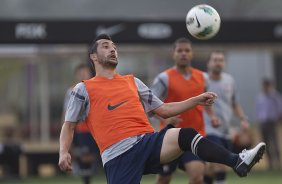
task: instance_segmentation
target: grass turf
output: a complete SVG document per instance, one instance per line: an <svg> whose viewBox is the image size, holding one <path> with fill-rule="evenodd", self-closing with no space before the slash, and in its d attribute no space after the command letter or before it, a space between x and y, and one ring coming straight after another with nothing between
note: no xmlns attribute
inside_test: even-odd
<svg viewBox="0 0 282 184"><path fill-rule="evenodd" d="M263 184L267 183L272 184L281 184L282 182L282 175L281 171L279 172L275 172L255 171L257 172L252 172L248 177L244 178L240 178L232 172L229 172L227 178L228 184ZM22 180L0 180L0 183L7 184L60 184L64 183L71 184L81 184L82 182L80 178L78 177L74 177L66 175L65 176L61 176L48 178L30 177ZM171 184L180 184L187 183L187 178L183 172L177 172L174 176L172 181ZM105 176L103 175L98 175L93 177L91 181L92 184L106 184ZM141 184L153 184L155 180L155 175L148 175L143 177Z"/></svg>

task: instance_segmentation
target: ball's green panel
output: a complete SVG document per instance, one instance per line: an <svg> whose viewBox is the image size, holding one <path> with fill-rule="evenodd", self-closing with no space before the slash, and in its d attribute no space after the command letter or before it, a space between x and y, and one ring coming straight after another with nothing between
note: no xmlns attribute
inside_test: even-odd
<svg viewBox="0 0 282 184"><path fill-rule="evenodd" d="M211 14L209 15L213 15L213 13L214 13L212 9L206 6L203 6L198 8L201 9L206 13Z"/></svg>
<svg viewBox="0 0 282 184"><path fill-rule="evenodd" d="M196 36L200 38L203 37L205 37L213 32L213 27L211 26L207 26L209 27L205 27L205 29L197 34Z"/></svg>

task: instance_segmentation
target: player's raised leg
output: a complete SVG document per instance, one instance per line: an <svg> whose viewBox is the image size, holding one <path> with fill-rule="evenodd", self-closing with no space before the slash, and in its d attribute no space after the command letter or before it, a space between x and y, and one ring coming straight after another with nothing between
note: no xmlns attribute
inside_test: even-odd
<svg viewBox="0 0 282 184"><path fill-rule="evenodd" d="M175 159L181 155L185 151L190 151L194 154L198 156L205 161L219 163L226 165L234 169L235 172L241 177L247 176L248 173L251 169L262 157L265 150L265 143L260 143L254 148L250 150L245 150L238 154L233 153L218 145L201 136L198 132L191 128L172 128L168 129L164 137L160 155L160 162L163 164L167 163Z"/></svg>
<svg viewBox="0 0 282 184"><path fill-rule="evenodd" d="M168 129L164 137L160 155L160 160L161 164L164 164L172 161L179 157L183 152L183 151L179 146L178 142L178 138L179 132L181 128L170 128L172 129Z"/></svg>

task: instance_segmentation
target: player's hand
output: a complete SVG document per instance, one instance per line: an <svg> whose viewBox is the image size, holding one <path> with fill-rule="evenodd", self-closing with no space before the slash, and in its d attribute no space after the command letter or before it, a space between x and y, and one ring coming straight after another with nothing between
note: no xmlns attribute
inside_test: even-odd
<svg viewBox="0 0 282 184"><path fill-rule="evenodd" d="M216 116L212 116L211 118L210 116L211 123L214 128L216 128L220 126L221 124L220 119Z"/></svg>
<svg viewBox="0 0 282 184"><path fill-rule="evenodd" d="M170 118L165 119L164 122L166 125L170 124L174 126L175 127L176 127L180 124L179 123L183 121L180 117L180 115L175 116Z"/></svg>
<svg viewBox="0 0 282 184"><path fill-rule="evenodd" d="M199 106L200 105L209 106L213 105L214 102L217 97L217 94L213 92L208 92L204 93L196 97L198 101Z"/></svg>
<svg viewBox="0 0 282 184"><path fill-rule="evenodd" d="M244 130L248 130L249 128L249 122L247 120L243 119L242 121L241 119L241 123L240 126L241 124L241 129Z"/></svg>
<svg viewBox="0 0 282 184"><path fill-rule="evenodd" d="M71 157L70 153L67 152L65 153L60 154L59 161L58 166L59 164L60 169L65 172L67 172L72 171L71 158Z"/></svg>

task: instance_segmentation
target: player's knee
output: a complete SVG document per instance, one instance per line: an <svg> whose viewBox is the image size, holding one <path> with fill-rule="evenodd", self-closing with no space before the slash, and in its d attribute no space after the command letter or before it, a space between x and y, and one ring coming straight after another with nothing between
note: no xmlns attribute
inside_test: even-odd
<svg viewBox="0 0 282 184"><path fill-rule="evenodd" d="M199 174L195 173L197 174L191 175L189 177L189 183L192 184L202 184L204 182L204 178L203 174L197 173Z"/></svg>
<svg viewBox="0 0 282 184"><path fill-rule="evenodd" d="M202 184L204 181L205 166L203 162L199 161L192 161L188 163L186 163L185 168L185 170L189 177L189 183L192 184Z"/></svg>
<svg viewBox="0 0 282 184"><path fill-rule="evenodd" d="M193 151L193 145L197 143L200 139L202 137L195 129L191 128L181 128L179 132L178 143L181 150L186 151Z"/></svg>

